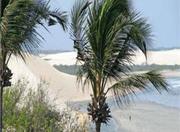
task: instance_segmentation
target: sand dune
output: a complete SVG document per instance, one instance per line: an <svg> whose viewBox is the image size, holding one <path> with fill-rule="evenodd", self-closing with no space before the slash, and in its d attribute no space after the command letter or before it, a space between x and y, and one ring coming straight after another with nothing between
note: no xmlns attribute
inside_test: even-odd
<svg viewBox="0 0 180 132"><path fill-rule="evenodd" d="M21 59L17 57L13 56L12 57L10 60L8 65L11 70L12 70L13 74L12 82L15 83L19 80L22 79L24 79L30 82L30 84L29 82L30 87L36 87L39 82L40 82L40 78L31 72L31 71L27 66L27 64Z"/></svg>
<svg viewBox="0 0 180 132"><path fill-rule="evenodd" d="M149 51L148 53L147 64L151 64L166 65L180 65L180 49L175 49L173 50L157 51ZM137 56L133 58L135 59L134 60L135 64L139 64L140 65L146 63L145 59L142 54L141 52L137 52Z"/></svg>
<svg viewBox="0 0 180 132"><path fill-rule="evenodd" d="M146 60L144 56L143 56L141 52L137 52L135 57L133 57L134 63L135 64L141 65L142 64L146 64L144 63L150 64L167 65L176 65L174 64L180 65L180 49L173 49L175 50L158 51L148 51L148 58L146 63ZM49 54L40 54L41 58L47 60L47 62L51 64L52 65L60 65L58 64L67 65L74 65L76 62L76 53L74 52L64 52L66 53Z"/></svg>
<svg viewBox="0 0 180 132"><path fill-rule="evenodd" d="M56 102L60 105L64 103L69 101L73 101L80 100L89 99L89 93L87 92L83 93L82 90L83 89L78 88L78 85L76 81L76 77L63 73L62 73L58 71L46 62L43 60L35 56L31 56L26 58L26 65L21 59L13 57L11 60L9 65L12 70L14 74L14 78L13 82L23 77L29 81L31 82L32 86L38 85L37 84L41 81L39 80L43 80L48 83L48 91L50 95L52 98L56 98Z"/></svg>

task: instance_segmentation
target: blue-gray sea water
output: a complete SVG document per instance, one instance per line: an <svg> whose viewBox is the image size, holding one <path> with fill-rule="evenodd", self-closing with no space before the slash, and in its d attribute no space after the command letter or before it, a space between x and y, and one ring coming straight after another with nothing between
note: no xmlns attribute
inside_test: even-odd
<svg viewBox="0 0 180 132"><path fill-rule="evenodd" d="M154 91L146 93L139 93L137 96L136 101L145 101L152 102L163 105L170 107L180 108L180 78L168 78L167 80L169 84L169 90L168 92L164 91L160 94L156 91Z"/></svg>
<svg viewBox="0 0 180 132"><path fill-rule="evenodd" d="M137 93L135 97L133 97L133 103L140 102L151 102L166 106L170 107L179 108L180 108L180 77L178 78L168 78L167 81L169 85L169 89L167 93L167 91L162 91L161 94L159 93L155 90L148 92L143 92ZM88 101L76 102L72 102L70 103L72 107L79 108L83 111L86 111L86 107L90 100L86 100ZM112 109L114 109L118 108L115 102L114 98L109 98L108 101L108 103Z"/></svg>

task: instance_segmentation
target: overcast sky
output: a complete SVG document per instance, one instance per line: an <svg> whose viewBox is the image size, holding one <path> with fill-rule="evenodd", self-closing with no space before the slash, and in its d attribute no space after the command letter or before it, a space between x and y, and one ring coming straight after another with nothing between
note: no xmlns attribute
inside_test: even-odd
<svg viewBox="0 0 180 132"><path fill-rule="evenodd" d="M148 19L148 21L152 26L153 33L154 37L154 41L152 47L155 48L161 48L159 47L167 48L180 47L180 0L132 0L133 2L134 8L140 12L141 12L142 16ZM39 31L44 37L46 42L42 42L42 49L65 50L73 50L73 45L72 41L71 41L68 33L64 33L60 27L61 26L54 26L49 28L50 32L51 33L48 33L40 28ZM55 8L60 8L61 10L70 11L73 4L75 0L51 0L51 7L57 9Z"/></svg>

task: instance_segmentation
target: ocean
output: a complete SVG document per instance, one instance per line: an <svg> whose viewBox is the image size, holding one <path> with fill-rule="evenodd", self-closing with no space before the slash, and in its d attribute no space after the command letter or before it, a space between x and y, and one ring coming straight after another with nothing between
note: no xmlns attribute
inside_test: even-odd
<svg viewBox="0 0 180 132"><path fill-rule="evenodd" d="M168 78L167 81L169 84L169 89L168 93L167 91L162 91L162 93L160 94L156 91L155 90L150 92L145 93L141 93L137 94L137 96L135 100L136 101L141 101L152 102L166 106L170 107L179 108L180 108L180 78Z"/></svg>

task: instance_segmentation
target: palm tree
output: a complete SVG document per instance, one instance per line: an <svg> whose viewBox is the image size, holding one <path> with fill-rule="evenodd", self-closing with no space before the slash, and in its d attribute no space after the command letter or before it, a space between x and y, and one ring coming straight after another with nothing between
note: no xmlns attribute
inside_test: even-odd
<svg viewBox="0 0 180 132"><path fill-rule="evenodd" d="M137 50L141 50L147 59L147 47L151 42L151 29L149 25L144 18L140 17L139 13L137 13L132 9L128 0L96 0L92 1L78 0L74 5L71 14L71 35L74 42L74 47L78 51L77 58L82 65L78 74L78 80L82 81L84 86L90 84L92 89L92 96L91 94L92 102L88 106L87 110L92 119L95 124L96 128L96 132L100 132L102 122L103 123L107 124L111 117L110 110L107 101L107 93L112 92L118 104L125 103L131 99L132 95L136 94L136 91L147 91L154 88L160 92L163 90L167 90L167 84L164 78L159 74L155 71L150 71L146 73L140 74L131 74L133 63L131 59L135 54ZM112 86L108 87L108 85L111 81Z"/></svg>
<svg viewBox="0 0 180 132"><path fill-rule="evenodd" d="M10 79L12 78L12 74L10 69L7 67L11 55L19 56L23 58L25 61L25 56L31 53L40 46L40 42L43 38L37 31L36 29L37 25L43 26L45 29L44 21L48 22L48 25L53 25L57 23L61 25L64 30L66 29L66 23L67 19L66 14L65 12L58 11L60 10L51 11L49 6L49 2L44 2L41 0L3 0L1 4L1 16L0 20L1 24L0 39L1 40L0 45L0 100L0 132L1 132L3 127L2 124L3 96L3 91L4 87L12 85L11 84Z"/></svg>

